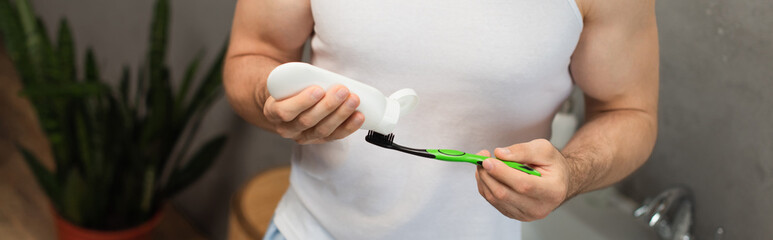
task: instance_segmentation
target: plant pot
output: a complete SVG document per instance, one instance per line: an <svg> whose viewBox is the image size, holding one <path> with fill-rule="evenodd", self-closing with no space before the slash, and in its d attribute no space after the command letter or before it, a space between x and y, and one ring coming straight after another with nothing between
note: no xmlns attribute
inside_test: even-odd
<svg viewBox="0 0 773 240"><path fill-rule="evenodd" d="M55 211L54 212L58 238L60 240L148 240L152 239L151 233L159 224L163 214L163 209L158 211L151 219L144 223L135 227L123 230L109 231L95 230L83 228L75 225L63 218Z"/></svg>

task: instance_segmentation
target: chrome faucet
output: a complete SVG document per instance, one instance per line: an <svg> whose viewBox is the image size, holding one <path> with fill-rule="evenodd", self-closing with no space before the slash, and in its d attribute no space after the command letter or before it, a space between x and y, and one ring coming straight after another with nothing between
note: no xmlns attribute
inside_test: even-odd
<svg viewBox="0 0 773 240"><path fill-rule="evenodd" d="M692 197L688 190L684 188L672 188L664 191L659 194L654 198L645 200L644 204L634 211L633 215L637 218L642 219L651 227L652 227L660 238L664 240L690 240L694 239L691 229L693 221L692 214Z"/></svg>

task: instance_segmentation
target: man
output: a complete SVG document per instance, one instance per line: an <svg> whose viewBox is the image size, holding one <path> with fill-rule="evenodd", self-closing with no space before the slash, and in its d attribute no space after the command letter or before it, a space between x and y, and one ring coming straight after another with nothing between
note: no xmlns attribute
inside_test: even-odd
<svg viewBox="0 0 773 240"><path fill-rule="evenodd" d="M241 0L237 3L225 72L225 86L231 104L246 121L300 143L293 149L291 185L276 211L271 236L292 239L520 239L520 222L542 219L572 196L611 185L631 173L648 158L656 139L658 82L658 43L653 0L563 0L477 1L443 0L410 1L340 0ZM475 171L471 165L427 160L365 144L363 131L357 131L365 118L355 110L360 100L341 85L324 90L314 85L287 99L273 99L266 90L265 79L272 69L283 62L300 61L303 43L311 36L312 64L367 83L386 93L405 87L415 88L422 100L412 114L402 116L395 132L397 141L408 146L470 150L495 148L495 158L528 164L542 173L541 177L524 174L493 158L485 160ZM569 93L573 82L585 92L586 121L561 152L544 139L550 135L550 120ZM491 156L486 149L477 154Z"/></svg>

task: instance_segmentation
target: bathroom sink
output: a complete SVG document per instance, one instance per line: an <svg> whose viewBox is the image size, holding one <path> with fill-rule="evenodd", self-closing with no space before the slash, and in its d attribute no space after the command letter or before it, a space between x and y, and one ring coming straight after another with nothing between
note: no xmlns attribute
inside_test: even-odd
<svg viewBox="0 0 773 240"><path fill-rule="evenodd" d="M607 188L578 196L565 203L544 219L523 224L523 240L585 239L600 240L624 239L631 240L658 240L657 235L644 222L633 217L632 212L639 204L622 195L613 188Z"/></svg>

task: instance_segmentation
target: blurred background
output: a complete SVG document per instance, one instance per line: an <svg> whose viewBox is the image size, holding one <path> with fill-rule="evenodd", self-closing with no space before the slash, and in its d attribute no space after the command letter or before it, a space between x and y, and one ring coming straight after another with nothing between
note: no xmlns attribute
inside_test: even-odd
<svg viewBox="0 0 773 240"><path fill-rule="evenodd" d="M773 29L773 0L662 0L657 2L661 57L660 125L657 144L650 160L638 171L611 190L603 190L601 194L578 197L542 222L526 224L526 239L557 239L546 230L559 226L580 239L596 239L635 235L642 231L650 231L649 219L635 218L631 212L667 189L674 187L687 189L692 218L690 225L695 238L703 239L764 239L773 236L773 161ZM201 179L173 199L173 205L200 235L213 239L227 239L229 204L233 195L242 185L262 171L289 164L289 148L293 143L246 123L232 111L224 97L214 103L203 123L193 147L201 146L202 140L224 132L230 138L220 156ZM143 61L154 0L32 0L32 5L54 35L58 20L65 16L69 21L78 51L91 47L98 53L96 61L101 68L103 78L117 84L123 64L129 64L134 70ZM187 62L203 49L207 49L202 65L209 66L229 34L235 1L172 0L168 61L172 76L184 75ZM13 207L0 206L0 232L18 227L19 223L3 219L2 210ZM629 221L637 230L619 232L613 225ZM566 111L570 116L580 115L577 106ZM0 160L0 167L23 165ZM601 209L625 209L623 213L607 213ZM1 195L16 193L0 192L0 205L9 204ZM643 239L652 239L654 235L643 234ZM77 62L81 64L83 56L79 53ZM4 118L4 126L9 127L8 118ZM578 105L579 99L576 95L573 105ZM563 220L576 217L576 222ZM569 127L577 120L568 120Z"/></svg>

